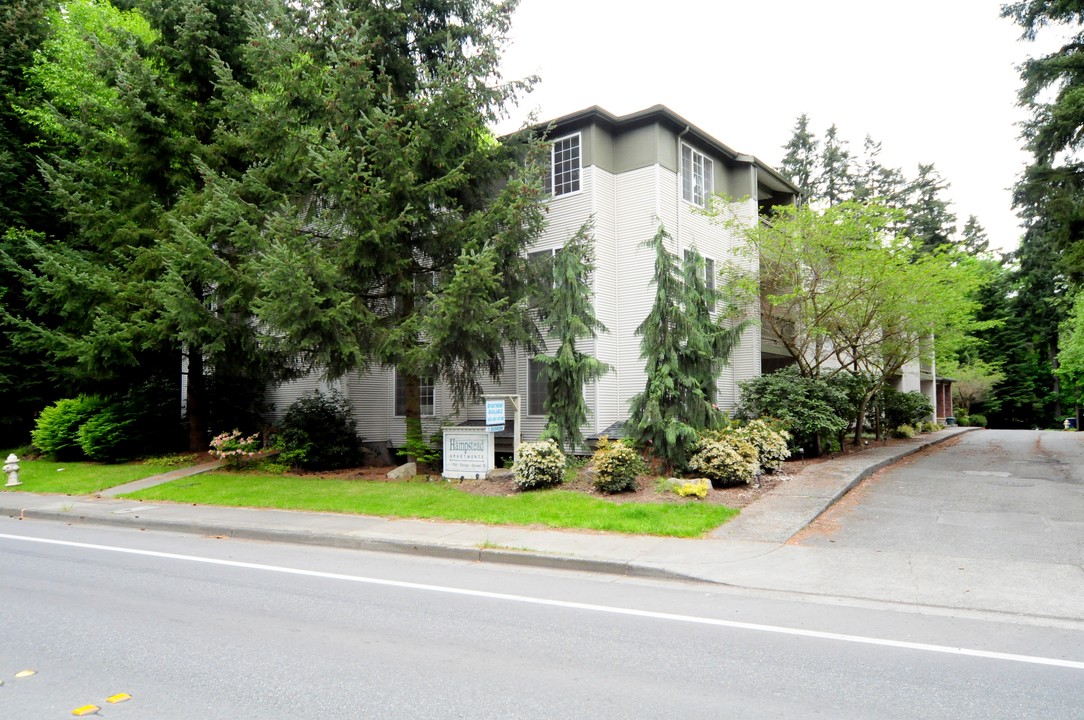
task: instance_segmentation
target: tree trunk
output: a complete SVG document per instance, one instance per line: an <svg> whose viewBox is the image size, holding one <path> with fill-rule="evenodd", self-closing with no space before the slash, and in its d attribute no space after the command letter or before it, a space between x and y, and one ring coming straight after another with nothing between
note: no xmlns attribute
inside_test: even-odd
<svg viewBox="0 0 1084 720"><path fill-rule="evenodd" d="M421 423L420 408L420 378L413 374L404 374L405 413L404 411L406 430L406 462L418 462L418 454L424 441Z"/></svg>
<svg viewBox="0 0 1084 720"><path fill-rule="evenodd" d="M864 394L859 404L856 420L856 424L853 443L854 446L860 446L862 442L862 435L864 427L865 418L871 396L869 393Z"/></svg>
<svg viewBox="0 0 1084 720"><path fill-rule="evenodd" d="M204 374L204 364L202 355L198 350L188 347L188 358L186 394L186 412L188 423L189 451L200 452L207 450L208 446L205 407L206 386Z"/></svg>

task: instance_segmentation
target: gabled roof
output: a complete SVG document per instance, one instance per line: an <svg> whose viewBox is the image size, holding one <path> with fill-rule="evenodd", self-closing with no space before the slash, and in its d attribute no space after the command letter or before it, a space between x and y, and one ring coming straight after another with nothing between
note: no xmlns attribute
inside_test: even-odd
<svg viewBox="0 0 1084 720"><path fill-rule="evenodd" d="M752 155L737 152L665 106L660 104L622 116L615 115L597 105L581 110L535 125L537 129L552 128L555 133L593 124L598 125L612 132L636 128L645 125L658 123L695 140L698 144L714 150L728 162L735 165L748 164L757 167L760 182L772 190L798 194L800 190L777 170Z"/></svg>

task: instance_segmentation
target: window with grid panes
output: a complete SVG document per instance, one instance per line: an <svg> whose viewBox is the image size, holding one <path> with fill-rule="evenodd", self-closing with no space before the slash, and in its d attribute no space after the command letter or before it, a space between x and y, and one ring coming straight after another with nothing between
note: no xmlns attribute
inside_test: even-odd
<svg viewBox="0 0 1084 720"><path fill-rule="evenodd" d="M682 160L681 164L682 180L682 196L685 201L705 208L713 192L713 161L709 158L687 145L682 145Z"/></svg>
<svg viewBox="0 0 1084 720"><path fill-rule="evenodd" d="M581 137L578 133L552 142L550 170L546 178L546 191L555 197L580 191L581 151Z"/></svg>
<svg viewBox="0 0 1084 720"><path fill-rule="evenodd" d="M433 416L435 412L435 388L432 378L420 378L420 416ZM404 376L396 369L395 375L394 402L395 406L394 411L395 416L400 417L405 416L406 409L405 386Z"/></svg>

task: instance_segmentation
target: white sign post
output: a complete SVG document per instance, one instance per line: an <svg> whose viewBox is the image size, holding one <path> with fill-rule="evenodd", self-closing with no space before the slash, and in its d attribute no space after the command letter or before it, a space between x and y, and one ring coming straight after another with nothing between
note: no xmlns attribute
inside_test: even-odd
<svg viewBox="0 0 1084 720"><path fill-rule="evenodd" d="M443 478L472 479L484 478L489 471L495 467L494 434L485 427L469 426L451 426L443 428Z"/></svg>

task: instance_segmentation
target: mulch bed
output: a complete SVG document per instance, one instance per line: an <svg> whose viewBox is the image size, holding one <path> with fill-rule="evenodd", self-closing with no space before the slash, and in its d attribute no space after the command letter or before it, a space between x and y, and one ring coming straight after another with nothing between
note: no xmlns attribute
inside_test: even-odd
<svg viewBox="0 0 1084 720"><path fill-rule="evenodd" d="M739 485L710 489L707 497L702 500L693 498L683 499L671 492L661 493L655 488L661 472L637 477L637 490L612 495L599 492L593 486L589 469L582 469L574 481L560 485L561 489L575 491L621 503L636 502L705 502L739 508L746 507L781 484L789 482L807 467L831 461L840 455L836 454L818 458L788 461L779 473L761 476L757 485ZM386 476L396 466L367 466L328 471L289 473L294 476L387 482L404 482L390 479ZM482 496L512 496L521 492L510 478L488 480L449 480L465 491ZM847 454L885 446L881 441L858 448L848 447ZM429 476L434 481L442 481L439 471L430 471ZM890 446L901 441L888 440Z"/></svg>

